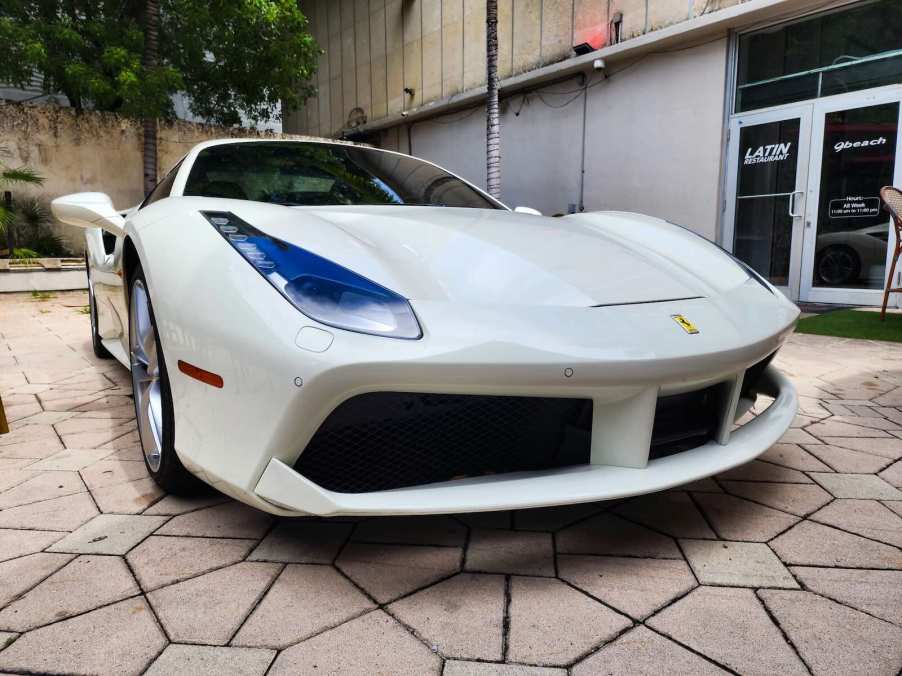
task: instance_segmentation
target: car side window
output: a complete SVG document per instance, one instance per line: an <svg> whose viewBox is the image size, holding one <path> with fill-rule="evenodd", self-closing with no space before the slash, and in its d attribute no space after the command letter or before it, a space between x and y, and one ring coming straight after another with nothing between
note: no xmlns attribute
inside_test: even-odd
<svg viewBox="0 0 902 676"><path fill-rule="evenodd" d="M169 196L177 174L182 162L180 161L162 178L140 205L138 209L142 209L154 202Z"/></svg>

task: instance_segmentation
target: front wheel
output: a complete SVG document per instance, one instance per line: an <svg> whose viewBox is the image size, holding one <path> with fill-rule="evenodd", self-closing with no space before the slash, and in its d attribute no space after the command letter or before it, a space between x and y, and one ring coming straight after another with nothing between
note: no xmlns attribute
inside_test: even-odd
<svg viewBox="0 0 902 676"><path fill-rule="evenodd" d="M145 277L139 265L131 276L129 287L129 335L130 361L137 423L146 467L154 481L167 492L180 495L192 495L198 493L203 484L183 466L174 449L174 420L173 405L167 372Z"/></svg>

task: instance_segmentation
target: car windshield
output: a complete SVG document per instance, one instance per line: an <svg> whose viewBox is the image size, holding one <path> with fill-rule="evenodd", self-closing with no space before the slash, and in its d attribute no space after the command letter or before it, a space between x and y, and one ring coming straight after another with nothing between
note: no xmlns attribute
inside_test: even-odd
<svg viewBox="0 0 902 676"><path fill-rule="evenodd" d="M460 179L429 163L404 155L356 146L324 143L263 141L215 145L201 151L192 165L183 195L240 199L294 206L353 205L416 205L494 209L503 208Z"/></svg>

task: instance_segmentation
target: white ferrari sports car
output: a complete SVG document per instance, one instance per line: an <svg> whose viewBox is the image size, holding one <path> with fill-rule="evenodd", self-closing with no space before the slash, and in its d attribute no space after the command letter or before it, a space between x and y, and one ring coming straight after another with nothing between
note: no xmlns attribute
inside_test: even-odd
<svg viewBox="0 0 902 676"><path fill-rule="evenodd" d="M348 143L317 141L225 140L193 147L138 207L121 214L103 193L80 193L55 199L52 210L60 220L86 229L92 334L97 356L113 356L131 369L139 431L148 470L160 486L176 494L192 491L203 481L250 505L280 515L418 514L510 509L595 501L666 489L745 463L775 444L791 424L798 404L794 388L770 363L798 320L798 309L751 269L699 235L664 221L632 213L602 212L547 218L530 209L511 210L472 185L435 165L406 155ZM761 393L771 404L743 425L735 425Z"/></svg>

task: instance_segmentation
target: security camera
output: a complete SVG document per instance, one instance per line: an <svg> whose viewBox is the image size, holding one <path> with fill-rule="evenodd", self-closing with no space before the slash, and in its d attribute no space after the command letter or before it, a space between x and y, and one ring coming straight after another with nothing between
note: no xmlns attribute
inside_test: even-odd
<svg viewBox="0 0 902 676"><path fill-rule="evenodd" d="M593 69L596 71L605 71L606 65L604 59L600 58L593 61Z"/></svg>

